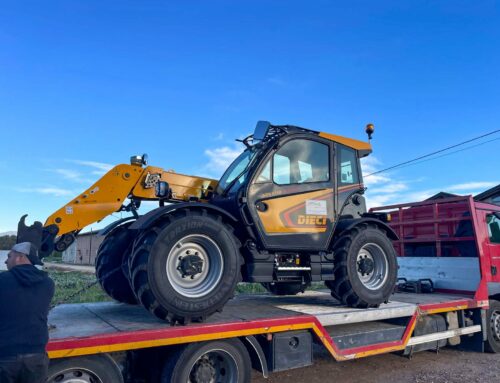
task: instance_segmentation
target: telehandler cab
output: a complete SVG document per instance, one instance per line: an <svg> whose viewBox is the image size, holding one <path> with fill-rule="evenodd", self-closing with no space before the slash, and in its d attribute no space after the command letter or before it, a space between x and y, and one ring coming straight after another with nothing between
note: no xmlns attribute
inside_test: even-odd
<svg viewBox="0 0 500 383"><path fill-rule="evenodd" d="M18 241L31 241L38 245L41 258L55 250L63 251L72 243L80 230L116 211L130 211L132 216L115 222L103 230L106 237L99 249L96 260L96 276L104 290L114 299L128 303L140 303L157 317L173 322L200 321L222 308L234 294L237 283L241 281L262 283L270 292L280 295L295 294L303 291L312 281L325 281L333 297L350 306L360 308L375 307L388 300L395 286L397 275L396 255L390 240L398 237L387 224L387 214L366 213L360 158L371 154L370 143L288 125L272 125L268 122L259 121L253 134L241 141L247 147L225 172L220 180L188 176L147 165L147 155L132 157L130 165L123 164L115 167L88 189L50 216L43 226L39 221L29 227L25 225L23 216L19 224ZM136 211L143 200L159 201L159 207L140 217ZM370 139L374 128L370 123L366 130Z"/></svg>

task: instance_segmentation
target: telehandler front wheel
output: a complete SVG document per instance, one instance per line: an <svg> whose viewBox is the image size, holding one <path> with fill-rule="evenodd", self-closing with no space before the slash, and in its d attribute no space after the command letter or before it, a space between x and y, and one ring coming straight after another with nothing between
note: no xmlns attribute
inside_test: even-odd
<svg viewBox="0 0 500 383"><path fill-rule="evenodd" d="M390 240L380 228L373 224L362 224L341 235L334 244L335 264L334 268L335 280L329 282L328 284L332 291L332 296L348 306L360 308L377 307L383 302L387 302L394 289L397 278L397 260L395 251Z"/></svg>
<svg viewBox="0 0 500 383"><path fill-rule="evenodd" d="M134 245L134 250L130 264L131 282L137 298L148 310L161 319L182 323L202 320L216 311L221 310L225 303L233 296L237 284L241 278L241 258L238 241L232 232L232 228L222 222L222 218L200 211L181 211L167 217L165 222L149 229L140 235Z"/></svg>
<svg viewBox="0 0 500 383"><path fill-rule="evenodd" d="M117 227L108 234L100 246L98 250L95 263L96 271L96 276L102 289L111 297L119 302L131 304L136 304L137 300L128 280L128 259L132 249L133 237L133 233L128 230L129 223Z"/></svg>

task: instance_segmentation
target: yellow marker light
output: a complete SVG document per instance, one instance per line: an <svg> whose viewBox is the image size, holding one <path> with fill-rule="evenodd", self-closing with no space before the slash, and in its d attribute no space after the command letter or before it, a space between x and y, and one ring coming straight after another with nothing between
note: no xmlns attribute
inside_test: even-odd
<svg viewBox="0 0 500 383"><path fill-rule="evenodd" d="M366 132L368 136L369 141L370 140L372 139L372 135L374 132L374 125L371 123L370 123L366 125L365 133Z"/></svg>

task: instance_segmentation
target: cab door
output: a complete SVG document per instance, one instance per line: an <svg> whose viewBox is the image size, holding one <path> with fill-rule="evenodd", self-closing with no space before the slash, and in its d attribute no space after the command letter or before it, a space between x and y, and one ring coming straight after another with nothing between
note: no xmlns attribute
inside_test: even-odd
<svg viewBox="0 0 500 383"><path fill-rule="evenodd" d="M255 173L248 190L248 206L257 234L267 249L294 250L326 250L330 235L333 228L335 212L334 193L334 152L333 143L319 138L313 139L309 136L305 137L295 136L282 141L277 149L270 152Z"/></svg>
<svg viewBox="0 0 500 383"><path fill-rule="evenodd" d="M483 248L489 257L490 258L492 279L493 282L500 282L500 212L490 212L485 213L485 221L487 226L487 230L488 238L486 241L484 248Z"/></svg>

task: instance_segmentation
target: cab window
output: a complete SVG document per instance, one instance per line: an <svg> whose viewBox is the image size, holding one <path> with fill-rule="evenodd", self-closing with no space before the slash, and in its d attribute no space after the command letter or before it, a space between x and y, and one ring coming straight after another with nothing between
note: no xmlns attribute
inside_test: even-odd
<svg viewBox="0 0 500 383"><path fill-rule="evenodd" d="M500 243L500 219L496 216L494 214L491 214L487 215L486 219L488 226L488 231L489 235L490 243Z"/></svg>
<svg viewBox="0 0 500 383"><path fill-rule="evenodd" d="M339 185L347 185L358 184L360 180L358 172L356 152L352 149L339 145L339 152L338 177L338 181Z"/></svg>
<svg viewBox="0 0 500 383"><path fill-rule="evenodd" d="M272 159L272 178L275 183L280 185L310 183L317 182L325 182L329 180L329 149L327 145L314 141L302 139L299 139L288 142L275 153ZM258 179L261 183L265 179L269 170L266 165Z"/></svg>

